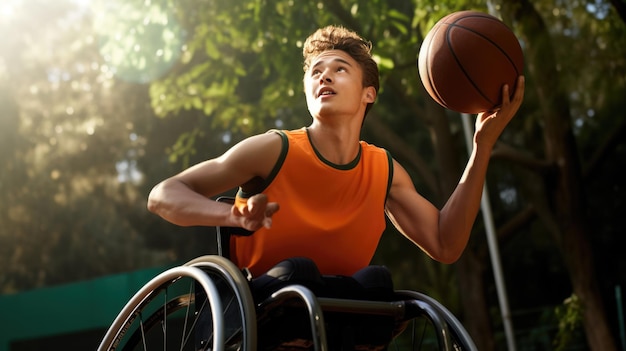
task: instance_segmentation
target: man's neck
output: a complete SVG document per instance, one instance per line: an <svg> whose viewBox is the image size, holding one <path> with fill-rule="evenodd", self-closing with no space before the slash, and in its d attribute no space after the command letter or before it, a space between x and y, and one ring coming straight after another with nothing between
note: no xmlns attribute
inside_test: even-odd
<svg viewBox="0 0 626 351"><path fill-rule="evenodd" d="M328 126L323 124L316 120L307 129L311 141L315 149L327 160L336 164L346 164L352 162L358 155L360 135L360 124L357 126L344 124Z"/></svg>

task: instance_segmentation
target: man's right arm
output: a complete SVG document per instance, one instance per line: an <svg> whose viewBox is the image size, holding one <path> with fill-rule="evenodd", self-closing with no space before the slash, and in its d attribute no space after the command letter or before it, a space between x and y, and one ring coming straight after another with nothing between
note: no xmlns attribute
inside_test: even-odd
<svg viewBox="0 0 626 351"><path fill-rule="evenodd" d="M274 213L277 209L277 204L264 203L257 198L251 203L248 209L238 209L230 205L211 200L211 198L239 186L256 177L265 178L270 173L278 158L281 148L281 137L273 132L254 136L246 139L233 147L220 157L202 162L187 169L182 172L167 179L156 185L152 190L148 198L148 209L172 223L182 226L235 226L253 230L251 226L268 225L268 221L258 217L265 217Z"/></svg>

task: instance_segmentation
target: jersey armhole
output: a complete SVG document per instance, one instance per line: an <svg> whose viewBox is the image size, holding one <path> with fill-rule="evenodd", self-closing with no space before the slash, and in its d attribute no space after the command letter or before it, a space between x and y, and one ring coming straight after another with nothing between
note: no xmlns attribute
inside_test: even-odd
<svg viewBox="0 0 626 351"><path fill-rule="evenodd" d="M387 188L386 193L385 200L388 198L390 190L392 185L394 172L393 162L393 158L389 152L389 151L385 149L388 161L388 170L389 168L388 175Z"/></svg>
<svg viewBox="0 0 626 351"><path fill-rule="evenodd" d="M289 147L289 143L288 138L286 134L283 130L278 130L272 129L267 132L268 134L272 132L278 134L281 138L282 145L280 154L275 164L267 178L261 183L259 187L251 191L243 191L241 187L238 190L236 197L246 199L256 194L263 192L271 183L277 175L282 166L283 165L287 155Z"/></svg>

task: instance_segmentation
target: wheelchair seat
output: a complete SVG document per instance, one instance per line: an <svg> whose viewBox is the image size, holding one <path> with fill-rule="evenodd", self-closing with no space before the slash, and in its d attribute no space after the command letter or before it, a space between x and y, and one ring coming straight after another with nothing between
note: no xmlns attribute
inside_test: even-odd
<svg viewBox="0 0 626 351"><path fill-rule="evenodd" d="M250 281L250 288L254 300L261 308L262 314L258 316L258 350L313 350L314 344L306 311L296 303L284 303L280 308L271 303L264 303L273 293L281 288L297 284L304 286L317 297L336 299L371 301L392 301L395 296L390 273L383 266L370 266L356 273L354 277L330 275L321 275L313 261L305 257L294 257L279 263L264 274ZM387 316L360 314L348 314L336 312L325 312L327 339L329 350L342 349L375 350L384 349L394 336L394 332L398 327L394 318ZM252 233L241 228L229 227L217 227L218 254L228 258L230 254L231 235L251 235ZM220 197L216 201L231 203L235 202L233 197Z"/></svg>
<svg viewBox="0 0 626 351"><path fill-rule="evenodd" d="M364 301L393 301L395 297L390 274L384 266L373 266L367 267L351 277L330 275L321 275L313 261L303 257L296 257L281 262L265 274L251 281L250 286L253 297L260 307L261 314L257 315L259 350L312 350L314 346L308 315L302 304L291 302L278 305L263 302L271 298L272 294L282 288L298 284L307 288L318 298L345 299ZM327 342L329 350L380 350L385 349L399 329L397 321L389 316L374 316L366 314L349 314L327 311L324 315Z"/></svg>

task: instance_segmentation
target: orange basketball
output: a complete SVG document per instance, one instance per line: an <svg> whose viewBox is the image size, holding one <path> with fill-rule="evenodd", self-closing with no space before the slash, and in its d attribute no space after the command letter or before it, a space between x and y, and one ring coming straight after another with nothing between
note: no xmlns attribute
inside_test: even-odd
<svg viewBox="0 0 626 351"><path fill-rule="evenodd" d="M429 95L443 107L457 112L473 114L491 110L500 105L502 100L502 88L504 84L509 84L509 93L513 94L517 77L523 73L523 54L519 41L511 30L500 19L485 13L474 11L460 11L449 14L437 22L424 39L420 49L417 64L421 80Z"/></svg>

